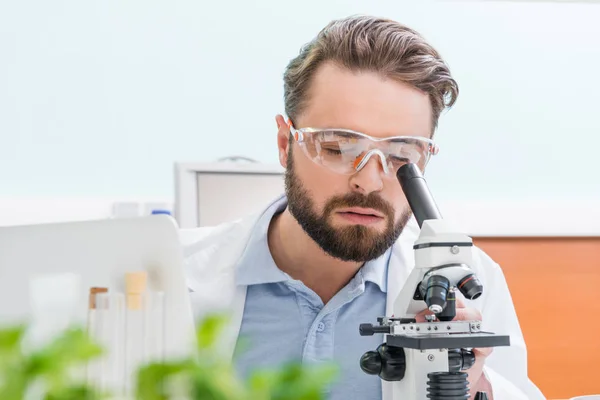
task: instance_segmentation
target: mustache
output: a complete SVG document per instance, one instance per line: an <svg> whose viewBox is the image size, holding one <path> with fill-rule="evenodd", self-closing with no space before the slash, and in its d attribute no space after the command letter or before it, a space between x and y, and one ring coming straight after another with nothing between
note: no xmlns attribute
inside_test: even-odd
<svg viewBox="0 0 600 400"><path fill-rule="evenodd" d="M327 203L324 210L324 215L330 215L336 208L349 207L371 208L380 212L389 217L394 217L394 209L391 204L382 198L376 193L371 193L367 196L354 192L341 196L337 196L330 199Z"/></svg>

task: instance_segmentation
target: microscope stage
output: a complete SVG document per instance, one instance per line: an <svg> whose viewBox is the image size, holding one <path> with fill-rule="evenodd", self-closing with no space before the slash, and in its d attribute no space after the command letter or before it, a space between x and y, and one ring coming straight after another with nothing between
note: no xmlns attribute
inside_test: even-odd
<svg viewBox="0 0 600 400"><path fill-rule="evenodd" d="M427 334L410 336L402 335L386 335L386 341L389 346L423 350L432 349L476 348L480 348L506 346L510 346L510 336L506 335L497 335L492 333L480 332L481 333L459 334Z"/></svg>

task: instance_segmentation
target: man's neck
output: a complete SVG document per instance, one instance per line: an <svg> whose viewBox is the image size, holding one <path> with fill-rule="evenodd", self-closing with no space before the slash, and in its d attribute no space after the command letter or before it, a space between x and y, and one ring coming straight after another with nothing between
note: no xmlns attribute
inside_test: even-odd
<svg viewBox="0 0 600 400"><path fill-rule="evenodd" d="M287 210L273 218L269 227L268 240L270 251L278 268L289 275L294 279L301 281L319 296L325 304L353 278L362 265L362 263L342 261L332 257L326 253L306 234L302 228Z"/></svg>

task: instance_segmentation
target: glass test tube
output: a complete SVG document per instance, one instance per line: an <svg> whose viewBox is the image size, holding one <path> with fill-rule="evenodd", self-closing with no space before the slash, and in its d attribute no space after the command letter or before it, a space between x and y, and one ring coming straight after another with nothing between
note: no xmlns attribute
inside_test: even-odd
<svg viewBox="0 0 600 400"><path fill-rule="evenodd" d="M115 396L122 396L125 392L125 377L124 373L125 363L125 295L122 293L98 293L96 296L95 329L95 333L93 337L104 350L104 354L99 365L95 371L97 375L93 381L101 391L107 391Z"/></svg>
<svg viewBox="0 0 600 400"><path fill-rule="evenodd" d="M143 361L144 351L144 339L145 332L144 321L143 304L140 297L139 301L132 302L128 294L125 318L125 369L124 373L125 383L125 395L129 397L135 393L135 373Z"/></svg>
<svg viewBox="0 0 600 400"><path fill-rule="evenodd" d="M88 310L87 317L87 333L91 340L105 348L102 336L102 328L99 324L98 318L97 299L97 294L108 292L108 289L103 287L90 287ZM101 388L102 370L102 360L98 359L93 360L89 361L86 367L86 379L88 384L96 388Z"/></svg>
<svg viewBox="0 0 600 400"><path fill-rule="evenodd" d="M148 291L143 295L144 327L144 352L143 361L146 363L164 361L164 356L165 346L164 342L165 334L164 303L165 297L163 292L159 291Z"/></svg>
<svg viewBox="0 0 600 400"><path fill-rule="evenodd" d="M137 372L140 367L152 362L156 362L164 360L164 331L165 327L164 314L164 292L148 291L140 295L139 299L130 297L126 310L126 358L125 365L126 389L125 391L126 395L131 396L135 394L136 376Z"/></svg>
<svg viewBox="0 0 600 400"><path fill-rule="evenodd" d="M164 353L164 331L165 327L164 314L164 292L147 290L148 275L145 271L127 273L125 277L126 297L126 318L125 371L126 387L125 394L131 396L135 394L136 378L137 372L141 366L153 362L162 360Z"/></svg>

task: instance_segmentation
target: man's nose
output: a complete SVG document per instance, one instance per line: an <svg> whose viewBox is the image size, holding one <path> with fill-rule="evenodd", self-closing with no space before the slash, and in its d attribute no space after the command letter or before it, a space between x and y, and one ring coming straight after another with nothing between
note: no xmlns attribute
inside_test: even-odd
<svg viewBox="0 0 600 400"><path fill-rule="evenodd" d="M365 195L382 190L384 185L383 177L387 168L386 161L382 154L378 152L372 152L371 154L367 154L361 159L357 160L356 166L359 170L350 177L350 181L349 182L353 191L357 191Z"/></svg>

